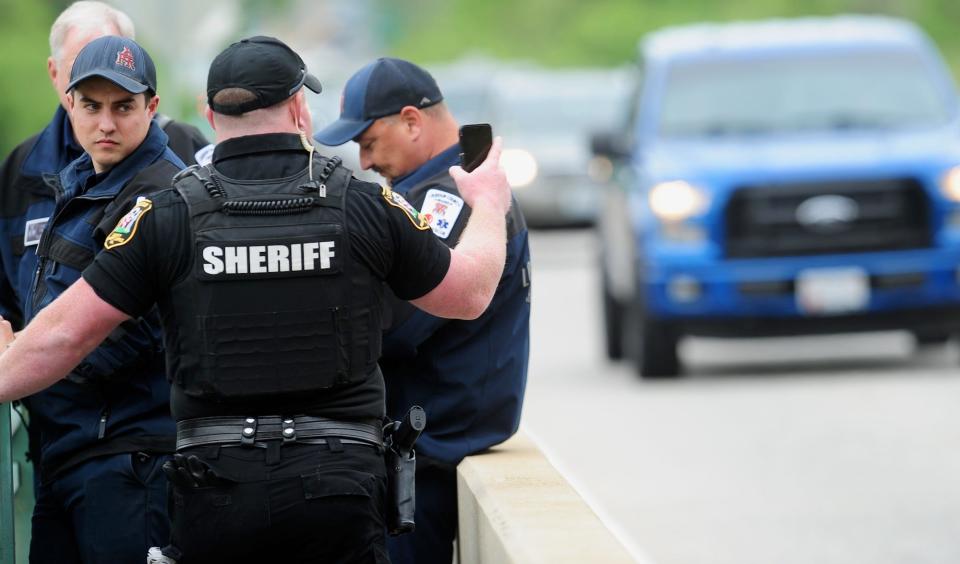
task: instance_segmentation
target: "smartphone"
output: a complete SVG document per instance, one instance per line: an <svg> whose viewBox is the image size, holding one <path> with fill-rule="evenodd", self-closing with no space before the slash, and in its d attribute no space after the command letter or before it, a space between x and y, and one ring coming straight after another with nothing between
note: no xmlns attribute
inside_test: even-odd
<svg viewBox="0 0 960 564"><path fill-rule="evenodd" d="M462 168L468 172L472 171L480 165L486 158L492 143L492 130L490 124L470 124L461 126L459 130L460 158Z"/></svg>

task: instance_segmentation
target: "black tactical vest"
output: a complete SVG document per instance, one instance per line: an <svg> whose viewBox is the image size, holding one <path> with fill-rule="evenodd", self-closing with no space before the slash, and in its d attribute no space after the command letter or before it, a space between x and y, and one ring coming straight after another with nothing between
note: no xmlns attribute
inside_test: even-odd
<svg viewBox="0 0 960 564"><path fill-rule="evenodd" d="M283 179L247 181L225 178L211 166L187 168L174 179L174 185L188 205L192 232L193 257L190 275L172 289L172 304L179 334L168 345L168 355L177 355L175 381L190 396L211 399L236 399L322 391L375 376L376 362L380 355L380 315L381 285L364 265L351 257L349 233L344 216L345 199L351 175L336 159L313 158L317 179L308 178L308 171Z"/></svg>

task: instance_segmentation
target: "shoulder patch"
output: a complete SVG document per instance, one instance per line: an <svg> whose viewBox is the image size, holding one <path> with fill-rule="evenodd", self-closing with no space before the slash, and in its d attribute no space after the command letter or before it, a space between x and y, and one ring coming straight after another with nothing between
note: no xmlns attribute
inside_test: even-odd
<svg viewBox="0 0 960 564"><path fill-rule="evenodd" d="M422 215L408 202L400 194L393 191L388 187L382 185L381 192L384 199L391 205L404 211L407 216L415 227L420 230L428 230L430 226Z"/></svg>
<svg viewBox="0 0 960 564"><path fill-rule="evenodd" d="M464 200L457 195L438 189L430 189L426 194L421 211L421 215L428 223L436 236L444 239L449 236L464 205Z"/></svg>
<svg viewBox="0 0 960 564"><path fill-rule="evenodd" d="M136 232L140 221L148 211L152 209L153 205L152 201L146 198L140 197L133 208L120 220L114 229L107 237L104 243L104 249L111 249L128 243L134 236Z"/></svg>

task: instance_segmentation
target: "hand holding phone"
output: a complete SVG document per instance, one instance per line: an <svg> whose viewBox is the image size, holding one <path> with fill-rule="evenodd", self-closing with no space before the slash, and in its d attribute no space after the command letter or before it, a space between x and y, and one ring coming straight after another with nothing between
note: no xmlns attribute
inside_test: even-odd
<svg viewBox="0 0 960 564"><path fill-rule="evenodd" d="M490 124L471 124L462 126L459 128L459 142L461 149L460 155L461 165L464 171L470 172L483 163L489 152L492 142L492 130Z"/></svg>
<svg viewBox="0 0 960 564"><path fill-rule="evenodd" d="M472 172L466 172L462 166L453 166L449 168L449 173L454 180L460 195L466 204L475 209L480 201L486 201L504 214L509 210L511 202L511 188L503 168L499 165L502 148L502 139L498 136L492 142L487 155L481 162L484 166L478 168Z"/></svg>

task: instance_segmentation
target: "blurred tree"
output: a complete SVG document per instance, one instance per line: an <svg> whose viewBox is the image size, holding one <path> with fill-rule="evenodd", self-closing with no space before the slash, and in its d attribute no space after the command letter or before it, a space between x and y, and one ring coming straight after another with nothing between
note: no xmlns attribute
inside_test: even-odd
<svg viewBox="0 0 960 564"><path fill-rule="evenodd" d="M64 7L64 2L29 0L0 0L0 12L4 15L0 22L0 89L4 94L0 99L0 152L5 156L14 146L29 136L39 131L50 118L57 102L46 72L46 60L49 55L49 28L56 13Z"/></svg>
<svg viewBox="0 0 960 564"><path fill-rule="evenodd" d="M638 39L645 33L664 26L701 21L720 21L844 13L880 13L913 19L932 36L956 71L960 68L960 0L526 0L405 0L373 0L375 20L368 24L387 45L391 53L427 64L448 61L472 53L501 58L533 60L549 66L613 66L633 60ZM71 0L0 0L0 70L0 87L6 95L0 98L0 150L4 153L46 123L56 102L45 72L45 60L48 55L47 38L51 21ZM236 0L241 12L243 28L253 28L264 19L288 17L295 0ZM191 97L180 100L166 97L165 108L179 117L193 116L195 100ZM164 61L163 68L172 67L172 61Z"/></svg>
<svg viewBox="0 0 960 564"><path fill-rule="evenodd" d="M257 29L263 22L266 19L280 15L288 18L289 10L292 4L292 0L237 0L241 8L240 12L242 15L243 24L241 28L245 31ZM248 33L244 33L240 35L248 35Z"/></svg>
<svg viewBox="0 0 960 564"><path fill-rule="evenodd" d="M931 34L956 71L960 66L960 2L953 0L687 0L680 2L665 0L487 0L415 0L401 9L391 0L379 0L383 16L391 18L390 48L395 55L427 63L445 62L470 53L502 58L534 60L549 66L612 66L632 61L637 41L643 34L663 26L704 21L718 21L856 13L877 13L912 19Z"/></svg>

